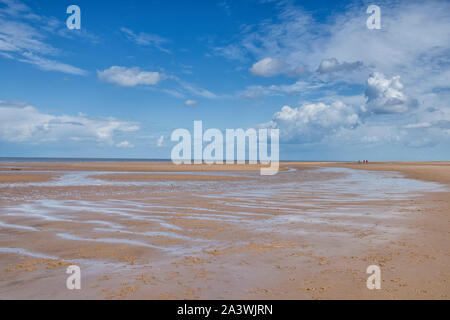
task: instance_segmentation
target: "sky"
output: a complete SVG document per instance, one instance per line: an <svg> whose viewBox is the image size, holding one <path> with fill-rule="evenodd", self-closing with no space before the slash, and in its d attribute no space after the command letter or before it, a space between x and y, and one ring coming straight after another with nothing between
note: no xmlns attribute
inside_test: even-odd
<svg viewBox="0 0 450 320"><path fill-rule="evenodd" d="M222 0L174 1L0 0L0 157L79 157L169 159L174 142L170 141L171 132L180 127L193 131L193 121L202 120L204 129L273 128L280 130L280 160L367 160L376 161L415 160L450 160L450 1L354 1ZM81 10L81 30L69 30L66 25L68 5L78 5ZM372 14L365 12L370 5L380 6L381 29L368 29L366 21Z"/></svg>

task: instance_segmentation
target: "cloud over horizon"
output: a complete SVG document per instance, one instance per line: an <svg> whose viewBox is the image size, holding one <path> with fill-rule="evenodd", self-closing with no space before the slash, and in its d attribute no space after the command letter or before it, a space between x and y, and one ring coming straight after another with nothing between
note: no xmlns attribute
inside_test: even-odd
<svg viewBox="0 0 450 320"><path fill-rule="evenodd" d="M354 128L358 126L359 122L359 118L356 112L350 107L339 101L337 101L330 105L322 103L313 104L305 104L299 107L295 108L288 106L283 106L280 111L275 113L269 125L280 129L281 138L286 142L308 143L321 142L323 138L334 133L341 128Z"/></svg>
<svg viewBox="0 0 450 320"><path fill-rule="evenodd" d="M139 126L135 123L121 120L111 117L90 117L83 114L79 114L75 116L65 115L55 115L41 112L33 106L22 103L9 103L0 101L0 136L0 140L9 142L34 144L38 143L64 141L92 141L98 143L103 143L113 146L115 135L119 133L129 133L139 130ZM123 147L123 144L119 144L118 147Z"/></svg>

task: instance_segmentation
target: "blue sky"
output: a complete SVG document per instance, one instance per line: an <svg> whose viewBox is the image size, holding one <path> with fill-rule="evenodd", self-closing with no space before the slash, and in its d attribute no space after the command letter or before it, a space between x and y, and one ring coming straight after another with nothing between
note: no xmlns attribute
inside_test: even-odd
<svg viewBox="0 0 450 320"><path fill-rule="evenodd" d="M314 160L448 160L450 155L450 4L446 1L374 1L273 1L267 0L225 1L41 1L0 0L0 156L169 158L171 149L170 134L176 128L192 129L194 120L202 120L205 128L236 128L267 127L281 129L281 159ZM368 30L366 9L371 3L381 7L381 30ZM81 30L68 30L66 8L74 3L81 8Z"/></svg>

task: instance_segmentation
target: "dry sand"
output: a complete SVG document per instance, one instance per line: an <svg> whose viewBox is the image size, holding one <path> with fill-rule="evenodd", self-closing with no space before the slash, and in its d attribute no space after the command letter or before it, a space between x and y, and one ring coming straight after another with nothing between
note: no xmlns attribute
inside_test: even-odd
<svg viewBox="0 0 450 320"><path fill-rule="evenodd" d="M90 163L0 164L0 269L0 299L53 299L301 299L448 299L450 294L450 196L450 163L376 163L365 165L341 163L282 163L286 170L274 177L260 177L255 166L176 166L166 163L131 163ZM73 263L82 268L82 291L68 291L65 286L65 269ZM366 288L366 267L377 264L382 269L382 289L371 291ZM400 177L441 183L437 186L413 180L405 180ZM392 191L383 189L384 183L392 186ZM182 170L190 173L177 175ZM155 175L145 173L165 172Z"/></svg>
<svg viewBox="0 0 450 320"><path fill-rule="evenodd" d="M49 174L24 174L12 173L14 174L8 173L0 173L0 183L5 183L36 182L41 182L50 180L53 176Z"/></svg>

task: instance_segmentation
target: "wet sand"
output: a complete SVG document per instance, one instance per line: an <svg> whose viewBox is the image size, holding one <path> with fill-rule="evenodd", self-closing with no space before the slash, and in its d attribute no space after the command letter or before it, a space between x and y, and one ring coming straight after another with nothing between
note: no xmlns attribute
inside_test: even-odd
<svg viewBox="0 0 450 320"><path fill-rule="evenodd" d="M355 299L448 299L450 294L450 213L450 163L377 163L365 165L342 163L283 163L283 171L273 177L259 176L259 166L176 166L166 163L18 163L0 164L0 299L7 299ZM77 264L82 269L82 291L66 290L66 267ZM366 270L369 265L381 266L382 289L373 291L366 288Z"/></svg>
<svg viewBox="0 0 450 320"><path fill-rule="evenodd" d="M212 181L235 180L242 180L247 178L242 177L224 176L226 175L220 176L211 174L205 175L186 174L180 175L169 174L153 174L152 175L146 174L111 174L95 175L89 176L95 179L98 179L106 181L126 181L130 182L147 181Z"/></svg>
<svg viewBox="0 0 450 320"><path fill-rule="evenodd" d="M214 171L259 171L261 167L260 165L239 164L231 165L194 165L196 164L188 165L174 165L169 162L66 162L28 163L9 163L5 162L0 164L0 171L14 171L16 172L25 170L28 171L51 171L55 172L64 171L99 171L122 172L194 172L205 171L209 172Z"/></svg>

